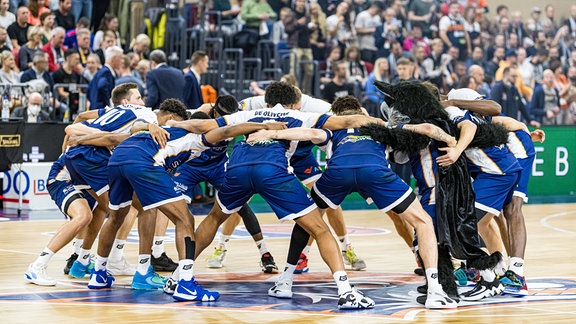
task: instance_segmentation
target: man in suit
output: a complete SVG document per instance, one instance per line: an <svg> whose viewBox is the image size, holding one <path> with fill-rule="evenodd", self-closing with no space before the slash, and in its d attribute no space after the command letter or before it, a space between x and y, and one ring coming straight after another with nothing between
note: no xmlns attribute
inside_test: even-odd
<svg viewBox="0 0 576 324"><path fill-rule="evenodd" d="M39 51L34 54L32 59L33 63L33 67L23 72L20 78L20 83L26 83L33 80L41 79L45 81L49 86L51 92L54 85L54 81L48 71L48 54Z"/></svg>
<svg viewBox="0 0 576 324"><path fill-rule="evenodd" d="M188 109L195 109L199 107L204 103L200 86L200 76L206 72L208 68L209 62L209 57L205 52L201 51L197 51L192 54L190 71L185 74L184 101Z"/></svg>
<svg viewBox="0 0 576 324"><path fill-rule="evenodd" d="M182 101L183 97L185 82L183 72L166 64L167 59L165 53L161 50L155 50L150 53L151 66L152 70L147 73L146 78L146 84L148 95L146 102L146 106L157 110L159 106L165 99L173 98Z"/></svg>
<svg viewBox="0 0 576 324"><path fill-rule="evenodd" d="M91 104L91 109L100 109L106 107L110 101L112 90L114 88L115 84L116 73L120 68L124 54L122 48L115 46L113 46L106 49L105 56L106 59L105 64L94 76L88 87L88 98Z"/></svg>
<svg viewBox="0 0 576 324"><path fill-rule="evenodd" d="M48 112L42 110L41 108L43 99L40 93L34 91L29 97L27 107L20 107L15 109L12 114L12 117L21 118L26 122L31 123L36 123L46 121L50 121L50 117Z"/></svg>

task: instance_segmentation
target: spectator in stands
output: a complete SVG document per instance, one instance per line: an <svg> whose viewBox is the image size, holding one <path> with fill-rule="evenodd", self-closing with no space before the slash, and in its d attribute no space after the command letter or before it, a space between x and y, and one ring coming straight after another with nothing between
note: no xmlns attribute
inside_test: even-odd
<svg viewBox="0 0 576 324"><path fill-rule="evenodd" d="M84 26L84 28L88 28L90 24L90 20L92 16L92 9L93 5L91 0L72 0L72 9L71 7L72 14L78 22L81 17L86 17L88 20L88 26Z"/></svg>
<svg viewBox="0 0 576 324"><path fill-rule="evenodd" d="M105 65L101 68L98 71L94 76L88 87L88 98L91 105L91 109L100 109L106 107L110 101L112 90L114 87L116 74L122 63L123 52L121 48L113 46L106 49L105 55L106 57Z"/></svg>
<svg viewBox="0 0 576 324"><path fill-rule="evenodd" d="M43 79L49 86L51 90L53 88L54 82L48 70L48 55L41 51L37 51L33 56L33 64L31 68L23 72L20 78L20 82L24 83L28 82L32 80Z"/></svg>
<svg viewBox="0 0 576 324"><path fill-rule="evenodd" d="M494 53L493 57L486 65L485 71L487 76L491 79L489 80L494 80L496 72L500 66L500 62L504 59L505 55L505 48L503 47L496 47L494 51Z"/></svg>
<svg viewBox="0 0 576 324"><path fill-rule="evenodd" d="M509 36L508 40L507 49L517 50L520 46L520 42L517 34L513 33L512 32Z"/></svg>
<svg viewBox="0 0 576 324"><path fill-rule="evenodd" d="M8 11L10 4L9 0L0 0L0 27L4 27L5 29L9 26L16 21L16 17L13 12Z"/></svg>
<svg viewBox="0 0 576 324"><path fill-rule="evenodd" d="M87 29L81 29L77 31L75 36L76 38L76 46L77 44L76 50L79 55L79 62L83 68L78 70L83 70L87 63L88 58L93 52L90 47L90 38L91 32Z"/></svg>
<svg viewBox="0 0 576 324"><path fill-rule="evenodd" d="M496 15L494 16L491 28L492 32L494 32L498 31L500 24L501 19L503 18L507 18L509 9L507 6L502 4L502 5L497 6L496 11Z"/></svg>
<svg viewBox="0 0 576 324"><path fill-rule="evenodd" d="M394 41L391 45L391 51L387 58L389 62L390 66L390 70L395 74L397 74L397 61L401 58L403 57L402 44L398 41Z"/></svg>
<svg viewBox="0 0 576 324"><path fill-rule="evenodd" d="M35 123L47 121L50 121L49 113L41 109L42 105L43 99L41 94L37 92L32 92L28 98L28 102L26 107L20 107L15 109L12 113L11 117L18 118L22 118L25 122L30 123Z"/></svg>
<svg viewBox="0 0 576 324"><path fill-rule="evenodd" d="M346 82L346 61L336 61L332 67L333 69L334 77L331 82L327 83L324 88L322 92L322 98L331 104L336 98L343 97L349 95L354 95L354 88L352 84Z"/></svg>
<svg viewBox="0 0 576 324"><path fill-rule="evenodd" d="M42 43L44 45L49 42L51 32L54 28L55 24L55 18L54 14L50 11L49 11L42 14L41 14L40 18L40 22L39 26L43 32Z"/></svg>
<svg viewBox="0 0 576 324"><path fill-rule="evenodd" d="M56 24L61 27L66 31L74 29L75 27L76 20L71 11L71 0L59 0L59 6L58 10L54 11L55 16Z"/></svg>
<svg viewBox="0 0 576 324"><path fill-rule="evenodd" d="M148 54L149 47L151 43L151 41L147 34L140 34L135 37L135 39L131 42L130 46L130 50L128 51L135 53L139 58L140 59L148 59L149 55Z"/></svg>
<svg viewBox="0 0 576 324"><path fill-rule="evenodd" d="M328 17L327 21L329 36L329 43L333 46L339 46L343 53L348 46L356 44L356 33L355 28L352 22L350 13L351 9L347 2L341 2L337 7L335 14Z"/></svg>
<svg viewBox="0 0 576 324"><path fill-rule="evenodd" d="M361 59L367 62L374 63L377 57L377 49L375 43L375 39L374 35L376 28L382 24L381 18L381 14L385 7L383 2L379 1L373 1L369 8L359 13L356 18L355 23L355 27L358 38L358 44L361 54Z"/></svg>
<svg viewBox="0 0 576 324"><path fill-rule="evenodd" d="M545 49L541 49L534 55L533 55L529 62L530 62L531 65L533 70L533 74L534 82L537 83L541 83L543 79L544 64L543 63L547 60L548 56L548 51Z"/></svg>
<svg viewBox="0 0 576 324"><path fill-rule="evenodd" d="M445 66L444 74L445 72L444 78L445 84L449 89L454 87L458 83L456 70L459 54L459 48L454 46L453 46L448 49L447 53L442 55L442 61Z"/></svg>
<svg viewBox="0 0 576 324"><path fill-rule="evenodd" d="M77 42L77 32L82 29L89 29L90 27L90 22L89 18L85 17L81 17L76 23L76 28L69 31L66 34L64 45L69 48L76 48L78 47ZM91 38L91 34L90 33L89 38L90 39Z"/></svg>
<svg viewBox="0 0 576 324"><path fill-rule="evenodd" d="M204 102L200 86L201 84L201 75L207 72L209 64L209 58L206 52L201 51L197 51L192 54L190 70L184 75L185 82L184 93L183 91L184 102L188 109L195 109L201 106Z"/></svg>
<svg viewBox="0 0 576 324"><path fill-rule="evenodd" d="M372 72L368 77L365 89L367 98L378 107L379 107L383 100L383 96L379 90L375 87L374 82L376 80L389 83L391 82L391 74L389 68L389 64L386 58L378 58L375 62L374 68Z"/></svg>
<svg viewBox="0 0 576 324"><path fill-rule="evenodd" d="M425 77L426 73L423 64L424 59L425 60L426 56L425 52L424 47L420 45L415 45L417 46L414 46L412 51L412 55L414 66L414 78L418 80L423 81Z"/></svg>
<svg viewBox="0 0 576 324"><path fill-rule="evenodd" d="M536 7L533 7L530 14L530 18L526 21L526 30L529 34L533 35L535 32L539 31L543 31L542 23L541 10L539 7L535 6Z"/></svg>
<svg viewBox="0 0 576 324"><path fill-rule="evenodd" d="M17 50L24 44L28 41L28 29L31 27L28 23L29 8L23 6L18 9L16 17L16 21L7 28L8 34L12 42L13 48Z"/></svg>
<svg viewBox="0 0 576 324"><path fill-rule="evenodd" d="M464 61L468 55L471 55L472 51L472 45L469 34L465 31L464 20L459 11L461 5L457 2L451 2L449 6L449 14L441 18L439 22L439 35L445 45L445 48L456 47L459 49L459 60Z"/></svg>
<svg viewBox="0 0 576 324"><path fill-rule="evenodd" d="M86 63L86 67L83 72L82 75L87 81L88 83L92 81L93 78L96 73L101 67L101 62L99 56L95 54L90 54L87 58Z"/></svg>
<svg viewBox="0 0 576 324"><path fill-rule="evenodd" d="M468 73L473 79L474 77L475 82L477 85L476 91L487 98L489 98L491 94L491 89L490 85L486 82L485 81L485 77L484 70L481 66L477 65L471 65L468 69Z"/></svg>
<svg viewBox="0 0 576 324"><path fill-rule="evenodd" d="M290 63L290 73L294 75L301 75L300 71L303 70L302 77L301 92L308 94L312 94L312 89L313 68L312 64L307 64L301 65L301 61L313 61L312 50L310 44L310 35L311 27L316 27L311 25L309 11L307 5L306 0L295 0L294 6L285 23L285 30L288 35L288 43L291 48Z"/></svg>
<svg viewBox="0 0 576 324"><path fill-rule="evenodd" d="M470 6L465 8L463 16L462 15L463 20L464 28L468 35L470 40L473 47L481 45L481 37L480 39L481 32L481 28L480 24L477 20L476 8Z"/></svg>
<svg viewBox="0 0 576 324"><path fill-rule="evenodd" d="M115 35L115 45L121 47L120 36L118 29L119 25L118 18L114 15L106 14L102 20L98 30L94 36L93 45L93 50L95 51L101 48L101 43L104 39L104 34L109 31Z"/></svg>
<svg viewBox="0 0 576 324"><path fill-rule="evenodd" d="M412 26L421 26L424 36L431 38L433 37L432 29L430 28L434 25L430 22L434 21L435 16L440 6L438 1L434 0L415 0L410 3L408 10L408 19Z"/></svg>
<svg viewBox="0 0 576 324"><path fill-rule="evenodd" d="M38 26L32 26L28 32L28 42L22 45L18 53L20 70L24 71L32 67L32 59L35 53L42 50L41 44L42 34L42 29Z"/></svg>
<svg viewBox="0 0 576 324"><path fill-rule="evenodd" d="M424 79L436 85L441 91L444 87L444 74L445 66L442 61L443 45L442 41L438 38L431 40L431 52L430 56L425 59L422 64L425 74Z"/></svg>
<svg viewBox="0 0 576 324"><path fill-rule="evenodd" d="M16 67L14 55L9 51L4 51L0 53L0 63L2 64L2 68L0 71L0 83L9 84L19 83L18 67Z"/></svg>
<svg viewBox="0 0 576 324"><path fill-rule="evenodd" d="M412 49L416 46L422 46L424 50L426 58L430 55L430 44L428 38L424 37L422 33L422 29L420 25L417 25L412 27L410 34L403 42L403 51L408 52L412 52Z"/></svg>
<svg viewBox="0 0 576 324"><path fill-rule="evenodd" d="M146 76L148 72L150 69L150 61L146 60L140 60L136 68L133 73L136 78L140 80L141 80L142 84L146 84Z"/></svg>
<svg viewBox="0 0 576 324"><path fill-rule="evenodd" d="M516 66L517 62L517 54L516 50L512 49L507 49L505 53L505 59L500 61L498 70L496 71L494 81L498 81L502 80L502 76L504 68L512 66Z"/></svg>
<svg viewBox="0 0 576 324"><path fill-rule="evenodd" d="M546 69L550 69L551 65L552 62L559 61L561 60L559 52L558 47L552 46L549 49L548 54L548 58L543 64L544 68Z"/></svg>
<svg viewBox="0 0 576 324"><path fill-rule="evenodd" d="M45 6L46 2L45 0L29 0L28 7L28 8L30 12L28 18L28 23L33 26L39 25L40 23L40 15L46 12L50 12L50 9Z"/></svg>
<svg viewBox="0 0 576 324"><path fill-rule="evenodd" d="M387 8L384 14L384 21L381 25L377 27L374 34L375 40L375 45L378 50L378 57L384 57L389 56L392 51L393 45L394 43L403 41L402 27L399 21L395 18L396 14L392 8ZM402 49L400 45L400 52Z"/></svg>
<svg viewBox="0 0 576 324"><path fill-rule="evenodd" d="M242 2L241 9L241 16L245 23L246 28L258 31L260 37L266 38L269 33L268 21L271 19L276 21L277 15L276 13L268 3L267 0L246 0Z"/></svg>
<svg viewBox="0 0 576 324"><path fill-rule="evenodd" d="M328 35L328 26L326 20L326 14L322 10L320 6L317 2L310 3L310 12L311 22L317 27L311 31L310 38L310 42L312 50L314 60L323 61L327 55L326 51L327 45L326 43Z"/></svg>
<svg viewBox="0 0 576 324"><path fill-rule="evenodd" d="M519 75L516 67L506 67L503 72L503 79L495 84L491 93L490 98L498 103L502 106L502 114L515 119L520 120L520 112L526 122L539 128L539 124L530 117L515 84Z"/></svg>
<svg viewBox="0 0 576 324"><path fill-rule="evenodd" d="M558 60L551 62L550 66L550 70L554 73L554 87L558 90L560 98L560 106L561 110L560 115L564 115L559 119L563 120L561 124L566 124L567 118L567 112L568 105L566 100L566 96L569 91L571 87L570 82L566 76L563 72L563 68L562 63Z"/></svg>
<svg viewBox="0 0 576 324"><path fill-rule="evenodd" d="M138 89L141 94L145 93L145 89L141 81L134 76L130 68L130 58L126 54L122 60L122 64L118 72L118 76L115 82L115 86L126 83L133 83L138 85Z"/></svg>
<svg viewBox="0 0 576 324"><path fill-rule="evenodd" d="M49 60L49 72L54 72L59 69L61 65L64 61L64 51L68 49L63 46L66 31L61 27L57 27L51 31L51 37L49 43L43 46L42 50L48 54Z"/></svg>
<svg viewBox="0 0 576 324"><path fill-rule="evenodd" d="M469 67L472 65L478 65L482 67L486 66L485 65L484 56L484 51L482 47L480 46L476 46L473 48L472 55L466 59L466 66Z"/></svg>
<svg viewBox="0 0 576 324"><path fill-rule="evenodd" d="M117 42L116 34L114 32L110 31L106 31L103 36L103 40L100 44L100 48L94 51L94 53L98 55L100 58L101 62L106 60L105 59L104 54L107 48L114 46Z"/></svg>
<svg viewBox="0 0 576 324"><path fill-rule="evenodd" d="M55 84L86 84L86 80L78 73L74 69L79 63L79 54L75 50L69 49L64 53L65 61L57 71L53 73L53 77ZM72 116L77 114L79 106L79 91L72 91L64 87L58 87L57 90L61 100L65 101L70 109L69 114Z"/></svg>
<svg viewBox="0 0 576 324"><path fill-rule="evenodd" d="M541 121L543 125L562 125L560 103L560 96L558 91L554 85L554 73L548 69L543 72L543 80L542 84L538 84L535 89L532 102L531 103L531 111L537 120Z"/></svg>
<svg viewBox="0 0 576 324"><path fill-rule="evenodd" d="M515 11L511 13L511 17L510 24L508 28L509 35L510 34L516 34L518 39L524 39L525 37L529 37L529 35L524 28L524 24L522 20L522 13L519 11Z"/></svg>
<svg viewBox="0 0 576 324"><path fill-rule="evenodd" d="M336 46L331 48L325 61L321 62L319 66L320 74L320 83L325 84L330 82L334 76L333 71L334 71L333 67L335 62L341 60L342 56L340 47Z"/></svg>
<svg viewBox="0 0 576 324"><path fill-rule="evenodd" d="M279 13L279 17L278 21L274 22L271 33L271 39L274 44L278 46L281 41L285 45L288 39L288 36L285 30L285 23L290 17L292 11L290 7L282 7Z"/></svg>
<svg viewBox="0 0 576 324"><path fill-rule="evenodd" d="M0 53L6 50L9 51L11 51L12 44L9 42L8 41L8 34L5 27L0 26Z"/></svg>
<svg viewBox="0 0 576 324"><path fill-rule="evenodd" d="M157 110L159 106L165 99L173 98L183 101L183 95L185 91L185 80L184 75L180 69L177 69L166 64L167 60L165 53L161 50L155 50L150 53L151 70L147 73L146 80L146 87L148 94L146 101L146 106Z"/></svg>
<svg viewBox="0 0 576 324"><path fill-rule="evenodd" d="M351 83L358 82L362 85L362 88L364 88L368 75L366 64L361 58L361 54L359 48L353 45L347 48L345 54L345 59L347 66L347 82Z"/></svg>
<svg viewBox="0 0 576 324"><path fill-rule="evenodd" d="M415 80L413 76L414 71L414 67L413 63L409 58L405 57L401 57L397 62L397 73L396 77L392 80L392 84L396 84L401 81L404 81Z"/></svg>
<svg viewBox="0 0 576 324"><path fill-rule="evenodd" d="M563 23L563 25L568 27L568 32L572 39L576 39L576 4L572 4L570 8L570 15Z"/></svg>

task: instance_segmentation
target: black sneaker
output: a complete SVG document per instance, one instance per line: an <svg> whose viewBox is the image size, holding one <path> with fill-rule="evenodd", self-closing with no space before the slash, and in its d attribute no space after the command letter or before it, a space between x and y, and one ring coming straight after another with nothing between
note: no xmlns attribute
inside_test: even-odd
<svg viewBox="0 0 576 324"><path fill-rule="evenodd" d="M488 282L481 278L476 284L473 289L461 294L462 299L468 301L477 301L481 299L498 295L504 290L504 288L500 281L496 277L493 282Z"/></svg>
<svg viewBox="0 0 576 324"><path fill-rule="evenodd" d="M278 268L272 256L269 252L267 252L262 255L260 264L263 272L266 273L276 273L278 272Z"/></svg>
<svg viewBox="0 0 576 324"><path fill-rule="evenodd" d="M71 268L74 263L77 259L78 258L78 254L74 253L66 260L66 265L63 271L64 271L64 274L68 275Z"/></svg>
<svg viewBox="0 0 576 324"><path fill-rule="evenodd" d="M417 287L417 292L423 294L427 294L428 290L428 288L427 284L422 285Z"/></svg>
<svg viewBox="0 0 576 324"><path fill-rule="evenodd" d="M158 258L155 258L153 255L151 258L151 264L155 272L162 271L173 271L177 269L178 265L178 264L174 262L171 258L167 256L165 252Z"/></svg>

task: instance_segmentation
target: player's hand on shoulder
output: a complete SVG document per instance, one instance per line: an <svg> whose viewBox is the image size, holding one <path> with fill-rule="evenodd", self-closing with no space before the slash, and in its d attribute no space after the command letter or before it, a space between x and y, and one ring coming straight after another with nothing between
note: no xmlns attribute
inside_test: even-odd
<svg viewBox="0 0 576 324"><path fill-rule="evenodd" d="M544 131L540 129L537 129L530 133L531 138L533 142L538 142L543 143L545 140L545 133Z"/></svg>
<svg viewBox="0 0 576 324"><path fill-rule="evenodd" d="M156 124L150 124L149 127L150 136L151 136L155 143L159 144L161 148L165 147L170 136L169 132L162 128Z"/></svg>
<svg viewBox="0 0 576 324"><path fill-rule="evenodd" d="M267 130L279 130L286 129L287 127L285 122L273 122L271 123L267 123L263 124L265 125Z"/></svg>
<svg viewBox="0 0 576 324"><path fill-rule="evenodd" d="M246 142L250 144L250 143L254 143L271 139L272 135L275 131L276 130L260 130L260 131L250 134Z"/></svg>
<svg viewBox="0 0 576 324"><path fill-rule="evenodd" d="M80 145L79 141L80 137L81 136L69 136L68 139L67 146L70 147L74 147Z"/></svg>

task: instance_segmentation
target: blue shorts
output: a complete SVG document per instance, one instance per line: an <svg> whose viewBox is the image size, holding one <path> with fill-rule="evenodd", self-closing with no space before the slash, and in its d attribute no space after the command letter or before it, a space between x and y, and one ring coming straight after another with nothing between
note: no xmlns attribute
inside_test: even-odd
<svg viewBox="0 0 576 324"><path fill-rule="evenodd" d="M108 182L108 163L109 157L103 156L93 159L87 159L80 155L72 157L66 157L66 166L70 174L73 184L79 189L92 189L99 196L101 195L109 189Z"/></svg>
<svg viewBox="0 0 576 324"><path fill-rule="evenodd" d="M231 214L236 212L241 209L243 205L247 203L253 195L257 193L261 195L265 201L269 204L279 219L283 221L297 218L305 215L317 208L316 205L305 189L302 184L293 174L289 174L286 169L275 165L265 164L251 165L239 167L227 170L224 184L221 189L217 194L217 200L224 213Z"/></svg>
<svg viewBox="0 0 576 324"><path fill-rule="evenodd" d="M47 185L47 189L52 199L55 203L61 212L68 217L70 217L68 213L68 208L73 201L77 199L87 199L89 206L93 211L96 206L97 202L89 193L81 191L74 187L71 182L67 181L55 181Z"/></svg>
<svg viewBox="0 0 576 324"><path fill-rule="evenodd" d="M296 176L302 183L306 185L315 181L319 179L322 173L316 158L311 151L309 154L303 157L299 157L291 159L290 164L292 167Z"/></svg>
<svg viewBox="0 0 576 324"><path fill-rule="evenodd" d="M110 188L109 196L110 200L109 208L112 210L117 210L131 205L134 191L141 202L144 210L148 210L172 202L185 199L170 176L162 166L125 164L109 166L108 170L109 174Z"/></svg>
<svg viewBox="0 0 576 324"><path fill-rule="evenodd" d="M208 167L192 166L188 164L183 164L178 167L172 178L179 190L186 198L189 203L191 202L195 195L193 192L195 186L205 181L213 185L216 190L220 190L225 180L225 170L224 166L226 161L225 158L222 162Z"/></svg>
<svg viewBox="0 0 576 324"><path fill-rule="evenodd" d="M520 174L520 178L516 187L514 190L513 196L521 197L526 204L528 201L528 185L530 178L532 170L533 163L536 156L532 156L524 159L518 159L518 161L523 168Z"/></svg>
<svg viewBox="0 0 576 324"><path fill-rule="evenodd" d="M475 206L476 208L491 214L495 216L499 215L504 206L511 202L512 196L520 178L520 170L509 174L499 175L500 174L479 173L473 181L473 186L476 197Z"/></svg>
<svg viewBox="0 0 576 324"><path fill-rule="evenodd" d="M335 209L341 204L347 195L353 192L357 192L368 201L372 200L382 212L387 212L400 204L413 193L412 189L394 173L392 171L377 167L363 167L365 168L343 169L335 169L327 168L320 178L314 185L314 190L318 195L330 208Z"/></svg>

